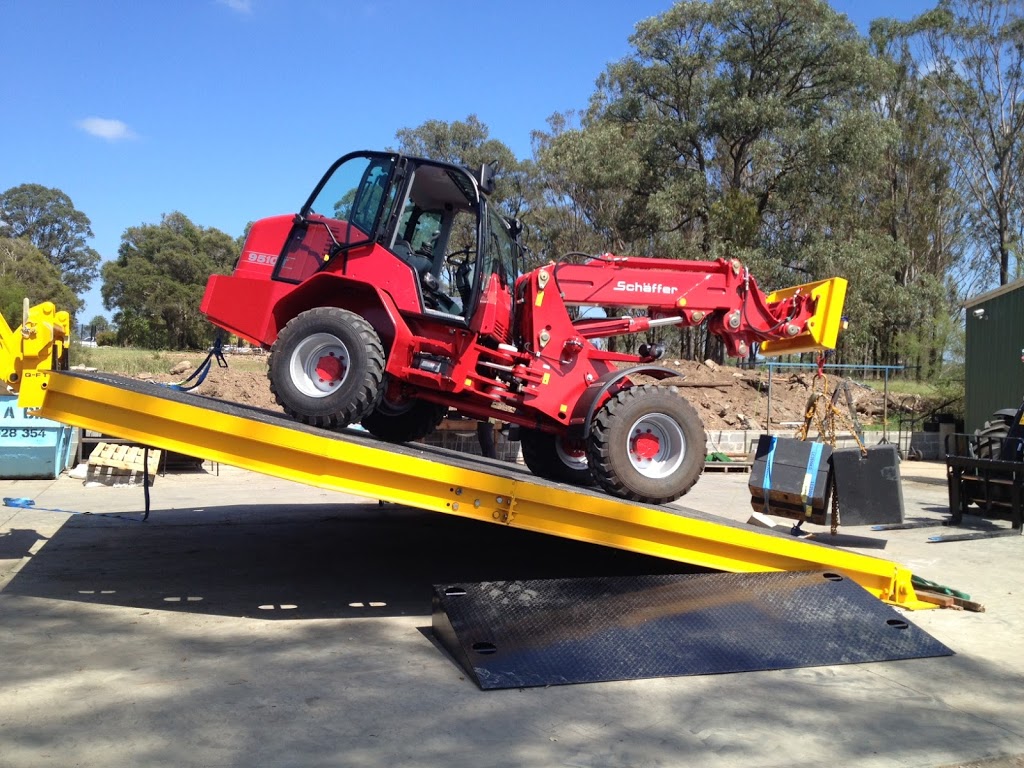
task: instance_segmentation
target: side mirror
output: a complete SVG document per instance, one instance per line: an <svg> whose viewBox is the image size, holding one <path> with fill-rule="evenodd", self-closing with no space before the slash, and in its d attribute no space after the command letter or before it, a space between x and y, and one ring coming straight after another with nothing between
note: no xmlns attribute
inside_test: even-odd
<svg viewBox="0 0 1024 768"><path fill-rule="evenodd" d="M496 167L490 163L485 163L481 165L478 177L478 182L481 190L484 194L489 195L494 192L494 177L496 174Z"/></svg>

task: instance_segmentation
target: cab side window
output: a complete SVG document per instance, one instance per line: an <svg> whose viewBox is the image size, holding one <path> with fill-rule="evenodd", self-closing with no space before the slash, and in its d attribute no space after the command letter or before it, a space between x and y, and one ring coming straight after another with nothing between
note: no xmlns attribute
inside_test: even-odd
<svg viewBox="0 0 1024 768"><path fill-rule="evenodd" d="M491 208L488 212L488 247L490 251L489 255L492 260L492 272L498 275L502 287L506 288L513 284L518 276L518 272L516 255L518 247L513 237L508 222Z"/></svg>

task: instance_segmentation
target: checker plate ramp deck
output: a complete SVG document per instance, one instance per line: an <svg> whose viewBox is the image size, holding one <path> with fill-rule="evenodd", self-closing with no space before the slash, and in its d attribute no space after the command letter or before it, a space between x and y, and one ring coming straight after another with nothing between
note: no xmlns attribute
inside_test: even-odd
<svg viewBox="0 0 1024 768"><path fill-rule="evenodd" d="M482 690L857 663L949 655L952 651L852 582L833 573L713 574L495 582L435 586L433 624L435 635Z"/></svg>
<svg viewBox="0 0 1024 768"><path fill-rule="evenodd" d="M113 376L64 372L50 374L45 387L28 398L41 397L40 416L170 451L231 465L298 482L371 498L626 550L728 572L809 571L827 569L848 576L879 599L911 609L935 607L916 598L910 570L896 563L737 523L693 510L635 504L594 491L541 480L522 467L415 444L399 446L379 442L359 432L333 433L298 424L280 414L180 392L161 385Z"/></svg>

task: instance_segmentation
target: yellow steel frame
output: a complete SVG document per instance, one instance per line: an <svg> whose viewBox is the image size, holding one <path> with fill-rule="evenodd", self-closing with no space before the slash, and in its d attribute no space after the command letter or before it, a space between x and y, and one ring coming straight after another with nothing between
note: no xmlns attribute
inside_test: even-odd
<svg viewBox="0 0 1024 768"><path fill-rule="evenodd" d="M53 303L47 302L30 307L26 297L23 307L23 323L17 328L12 330L4 318L0 315L0 392L7 388L17 391L21 388L24 380L35 378L39 380L39 386L29 387L30 391L39 391L45 384L45 379L54 362L62 359L70 339L70 315L64 311L57 311Z"/></svg>
<svg viewBox="0 0 1024 768"><path fill-rule="evenodd" d="M619 500L534 482L515 472L505 475L454 466L423 457L350 442L337 435L313 433L278 423L267 423L203 406L201 398L190 402L125 389L94 378L52 373L44 389L21 393L28 400L41 400L41 415L57 421L306 484L435 511L623 549L724 571L747 572L830 570L846 575L883 601L913 609L932 607L916 598L909 569L889 561L794 539L693 518Z"/></svg>

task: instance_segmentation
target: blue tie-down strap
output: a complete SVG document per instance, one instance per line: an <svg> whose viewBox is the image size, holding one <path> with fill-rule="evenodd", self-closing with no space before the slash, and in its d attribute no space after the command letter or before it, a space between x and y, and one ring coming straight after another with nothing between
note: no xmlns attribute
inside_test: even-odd
<svg viewBox="0 0 1024 768"><path fill-rule="evenodd" d="M3 497L3 506L15 508L28 509L35 511L58 512L70 514L80 514L74 511L54 508L45 508L37 507L34 500L22 497Z"/></svg>
<svg viewBox="0 0 1024 768"><path fill-rule="evenodd" d="M202 384L211 368L212 361L216 359L218 367L227 368L228 364L222 352L223 340L222 334L218 334L206 358L188 378L176 384L166 384L169 388L185 392L195 389ZM194 379L196 379L194 383L188 384Z"/></svg>
<svg viewBox="0 0 1024 768"><path fill-rule="evenodd" d="M766 458L766 462L763 485L765 512L769 511L770 500L771 480L777 440L776 436L770 436L769 449Z"/></svg>
<svg viewBox="0 0 1024 768"><path fill-rule="evenodd" d="M37 507L34 500L22 497L3 497L3 506L14 508L27 509L40 512L54 512L75 515L91 515L91 512L85 512L55 508ZM105 513L103 518L117 518L129 520L135 522L144 522L145 518L139 520L135 518L125 517L125 515ZM147 500L146 518L148 516L148 498Z"/></svg>
<svg viewBox="0 0 1024 768"><path fill-rule="evenodd" d="M801 496L805 515L809 518L813 513L813 499L816 483L816 479L820 464L823 447L822 443L817 442L810 445L810 453L802 485Z"/></svg>

